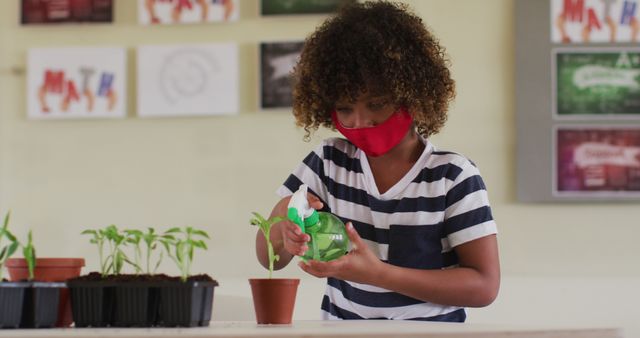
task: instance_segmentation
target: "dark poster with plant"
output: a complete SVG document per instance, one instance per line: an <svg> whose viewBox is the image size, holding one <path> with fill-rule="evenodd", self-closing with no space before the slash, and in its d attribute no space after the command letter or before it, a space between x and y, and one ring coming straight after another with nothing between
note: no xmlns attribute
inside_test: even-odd
<svg viewBox="0 0 640 338"><path fill-rule="evenodd" d="M113 0L21 0L21 24L42 24L83 22L104 23L109 23L113 21Z"/></svg>
<svg viewBox="0 0 640 338"><path fill-rule="evenodd" d="M273 42L271 43L261 43L260 47L261 69L260 75L261 87L261 108L282 108L291 107L292 103L292 90L290 74L296 64L303 46L303 42Z"/></svg>

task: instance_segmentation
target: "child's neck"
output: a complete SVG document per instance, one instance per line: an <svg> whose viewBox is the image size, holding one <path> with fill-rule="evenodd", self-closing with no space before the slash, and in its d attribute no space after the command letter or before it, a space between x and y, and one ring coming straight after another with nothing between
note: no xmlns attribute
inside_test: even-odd
<svg viewBox="0 0 640 338"><path fill-rule="evenodd" d="M416 132L411 129L399 144L386 154L378 157L367 157L371 171L379 193L383 194L401 180L413 167L424 150L425 146Z"/></svg>

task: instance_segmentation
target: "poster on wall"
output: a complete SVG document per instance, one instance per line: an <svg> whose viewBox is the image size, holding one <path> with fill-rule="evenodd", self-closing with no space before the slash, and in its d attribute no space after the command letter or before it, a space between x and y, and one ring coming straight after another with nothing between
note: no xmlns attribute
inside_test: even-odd
<svg viewBox="0 0 640 338"><path fill-rule="evenodd" d="M272 15L287 15L310 14L325 14L332 13L345 4L353 3L357 0L261 0L261 14L265 16Z"/></svg>
<svg viewBox="0 0 640 338"><path fill-rule="evenodd" d="M113 0L21 0L21 21L22 25L35 24L80 23L78 22L97 23L111 23L113 20Z"/></svg>
<svg viewBox="0 0 640 338"><path fill-rule="evenodd" d="M126 116L126 52L124 48L94 48L79 47L71 48L29 49L27 64L27 101L28 117L35 119L95 118L120 118Z"/></svg>
<svg viewBox="0 0 640 338"><path fill-rule="evenodd" d="M264 42L260 44L260 106L262 109L277 108L286 108L292 106L292 94L291 73L299 58L303 45L303 41L293 41L291 42Z"/></svg>
<svg viewBox="0 0 640 338"><path fill-rule="evenodd" d="M238 19L239 7L239 0L138 0L138 13L139 23L144 25L165 24L188 24L235 21Z"/></svg>
<svg viewBox="0 0 640 338"><path fill-rule="evenodd" d="M583 49L556 49L552 51L553 75L552 93L554 118L587 118L591 119L608 118L640 119L640 48L631 48Z"/></svg>
<svg viewBox="0 0 640 338"><path fill-rule="evenodd" d="M551 42L568 44L575 43L611 43L638 42L640 30L640 14L637 0L551 0L551 19Z"/></svg>
<svg viewBox="0 0 640 338"><path fill-rule="evenodd" d="M137 67L138 71L137 82L137 107L138 115L143 117L223 115L236 114L239 109L239 76L238 49L235 43L220 43L216 44L168 45L150 45L137 47Z"/></svg>
<svg viewBox="0 0 640 338"><path fill-rule="evenodd" d="M640 198L640 127L586 126L565 126L556 128L555 135L554 187L553 192L555 196L586 197L631 197Z"/></svg>

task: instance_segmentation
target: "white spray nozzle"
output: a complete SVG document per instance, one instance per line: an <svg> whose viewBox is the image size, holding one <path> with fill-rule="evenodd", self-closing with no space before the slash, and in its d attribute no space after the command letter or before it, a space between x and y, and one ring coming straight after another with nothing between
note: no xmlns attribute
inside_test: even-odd
<svg viewBox="0 0 640 338"><path fill-rule="evenodd" d="M308 186L306 184L302 184L296 192L292 196L289 202L288 207L288 218L293 222L299 225L304 233L305 227L304 220L311 216L315 211L313 208L310 208L307 197Z"/></svg>

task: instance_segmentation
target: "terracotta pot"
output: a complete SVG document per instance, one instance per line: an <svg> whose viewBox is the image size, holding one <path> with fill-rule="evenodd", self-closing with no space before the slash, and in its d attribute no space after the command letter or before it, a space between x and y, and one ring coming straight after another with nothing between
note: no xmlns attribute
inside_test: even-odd
<svg viewBox="0 0 640 338"><path fill-rule="evenodd" d="M256 319L258 324L290 324L292 319L299 279L249 279L252 291Z"/></svg>
<svg viewBox="0 0 640 338"><path fill-rule="evenodd" d="M64 282L68 279L80 276L81 269L85 264L84 258L37 258L34 273L34 280L45 282ZM59 313L56 327L67 327L71 325L73 321L72 317L71 306L69 299L69 292L67 288L60 289ZM28 270L25 258L11 258L7 260L6 265L11 281L19 281L28 279Z"/></svg>

